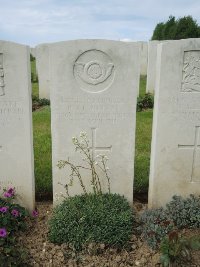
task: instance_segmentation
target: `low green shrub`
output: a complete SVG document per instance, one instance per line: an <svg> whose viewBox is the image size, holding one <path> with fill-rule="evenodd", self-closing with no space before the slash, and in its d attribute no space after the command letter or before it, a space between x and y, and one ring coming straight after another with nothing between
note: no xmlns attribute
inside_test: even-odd
<svg viewBox="0 0 200 267"><path fill-rule="evenodd" d="M45 98L39 98L35 96L32 96L32 110L34 111L43 106L47 106L50 105L50 100Z"/></svg>
<svg viewBox="0 0 200 267"><path fill-rule="evenodd" d="M170 219L169 215L164 208L160 208L156 209L153 209L144 211L141 216L140 219L140 223L142 224L139 228L143 238L144 238L149 246L153 249L155 249L159 247L159 245L163 239L166 235L168 233L174 229L174 224L172 220Z"/></svg>
<svg viewBox="0 0 200 267"><path fill-rule="evenodd" d="M68 198L64 200L62 204L55 208L53 215L49 223L50 228L49 235L49 239L51 242L60 244L65 243L71 244L76 250L80 250L86 245L93 242L98 243L103 243L106 245L114 246L118 248L122 248L130 238L132 231L134 218L133 213L126 199L120 195L107 193L108 194L85 194Z"/></svg>
<svg viewBox="0 0 200 267"><path fill-rule="evenodd" d="M137 100L137 111L144 111L142 110L153 108L154 104L154 98L152 94L148 93L143 96L144 97L139 97Z"/></svg>
<svg viewBox="0 0 200 267"><path fill-rule="evenodd" d="M147 210L140 216L140 222L143 224L139 228L144 238L147 242L150 247L154 249L158 248L161 242L169 232L178 228L200 228L200 196L190 195L187 199L180 196L173 196L172 200L167 204L165 209L162 208Z"/></svg>
<svg viewBox="0 0 200 267"><path fill-rule="evenodd" d="M169 202L166 206L171 218L174 222L177 227L180 228L185 228L183 227L190 228L199 228L200 226L200 196L197 197L193 195L188 196L190 197L184 199L183 197L179 196L173 196L172 201Z"/></svg>

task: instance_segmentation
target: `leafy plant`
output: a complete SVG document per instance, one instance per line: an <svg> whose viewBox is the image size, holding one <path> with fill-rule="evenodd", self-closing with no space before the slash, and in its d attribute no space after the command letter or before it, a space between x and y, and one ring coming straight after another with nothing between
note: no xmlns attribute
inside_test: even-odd
<svg viewBox="0 0 200 267"><path fill-rule="evenodd" d="M62 243L70 243L75 249L80 250L86 245L93 242L102 243L120 248L124 246L129 239L132 232L133 216L133 212L125 198L117 194L111 194L108 193L104 194L85 194L68 198L64 200L62 204L55 208L53 215L49 223L50 228L49 235L50 242L61 244Z"/></svg>
<svg viewBox="0 0 200 267"><path fill-rule="evenodd" d="M39 108L43 106L51 105L50 104L50 100L43 98L41 99L35 96L32 96L32 110L34 111Z"/></svg>
<svg viewBox="0 0 200 267"><path fill-rule="evenodd" d="M152 94L148 93L146 94L142 97L139 97L137 101L137 111L141 111L146 109L153 108L154 104L154 98Z"/></svg>
<svg viewBox="0 0 200 267"><path fill-rule="evenodd" d="M80 250L91 243L103 243L106 245L115 246L119 248L123 247L129 239L132 232L133 214L132 210L127 201L124 197L117 194L110 194L110 178L108 174L108 169L107 164L108 158L104 155L99 155L94 158L91 152L89 141L85 132L81 132L79 138L73 137L73 143L75 146L75 150L82 154L82 159L87 166L73 164L68 160L63 160L59 161L58 166L60 168L69 167L71 171L69 182L64 185L68 197L54 210L53 215L49 223L50 230L49 233L49 237L50 241L58 244L65 243L71 244L76 250ZM74 179L78 179L79 182L83 190L83 195L70 197L69 191L69 187L73 185ZM87 170L90 174L90 182L92 189L92 193L90 193L90 189L85 186L82 177L81 170ZM105 177L107 184L108 193L103 194L98 170L99 168Z"/></svg>
<svg viewBox="0 0 200 267"><path fill-rule="evenodd" d="M141 232L143 237L151 248L155 249L159 247L160 243L166 235L168 233L173 230L175 226L174 225L173 221L170 219L169 215L166 211L166 210L162 208L157 208L159 209L153 209L144 211L140 218L140 222L142 223L142 226L138 227Z"/></svg>
<svg viewBox="0 0 200 267"><path fill-rule="evenodd" d="M191 195L188 198L184 198L180 196L173 196L172 201L169 202L166 206L167 210L170 215L171 219L174 221L175 225L179 228L185 228L183 227L192 228L199 228L200 226L200 196L197 196Z"/></svg>
<svg viewBox="0 0 200 267"><path fill-rule="evenodd" d="M20 247L17 243L16 238L16 234L20 231L24 231L26 228L26 222L29 215L27 210L23 207L13 202L16 196L15 188L10 187L10 188L4 190L2 197L0 197L0 263L4 262L4 266L23 266L20 264L24 263L27 254L25 250Z"/></svg>
<svg viewBox="0 0 200 267"><path fill-rule="evenodd" d="M170 264L179 264L175 266L183 266L184 263L185 265L184 266L189 266L189 263L191 263L192 259L191 251L194 250L200 249L200 237L195 237L187 238L180 236L179 235L177 231L171 231L167 236L162 242L160 247L161 255L160 260L163 267L167 267L172 265Z"/></svg>

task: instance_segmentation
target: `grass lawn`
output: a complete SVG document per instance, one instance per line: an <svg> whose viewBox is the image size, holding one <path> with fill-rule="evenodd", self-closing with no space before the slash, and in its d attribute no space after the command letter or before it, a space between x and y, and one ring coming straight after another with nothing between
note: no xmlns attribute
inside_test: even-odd
<svg viewBox="0 0 200 267"><path fill-rule="evenodd" d="M36 194L45 193L52 193L52 175L51 152L51 144L50 121L50 107L45 107L37 111L33 112L34 143L35 170L36 188ZM134 192L147 192L148 188L149 165L150 157L151 130L152 118L153 110L149 110L144 112L137 112L136 139L135 166L135 173ZM146 82L146 77L142 75L140 82L140 96L143 96L145 94ZM32 83L32 94L38 97L38 83Z"/></svg>

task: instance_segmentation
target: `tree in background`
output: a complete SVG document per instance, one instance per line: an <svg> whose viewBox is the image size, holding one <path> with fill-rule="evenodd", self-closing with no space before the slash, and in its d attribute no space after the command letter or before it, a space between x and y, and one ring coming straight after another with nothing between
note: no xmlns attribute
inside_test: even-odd
<svg viewBox="0 0 200 267"><path fill-rule="evenodd" d="M180 18L176 20L174 16L169 16L169 17L168 21L164 23L165 22L158 23L155 28L153 33L152 40L174 40L190 38L196 38L200 37L200 28L196 20L193 19L192 16L187 16Z"/></svg>

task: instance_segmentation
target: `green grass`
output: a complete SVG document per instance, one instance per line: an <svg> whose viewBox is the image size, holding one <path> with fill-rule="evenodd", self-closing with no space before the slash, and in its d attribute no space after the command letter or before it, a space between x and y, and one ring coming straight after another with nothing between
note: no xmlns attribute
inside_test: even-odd
<svg viewBox="0 0 200 267"><path fill-rule="evenodd" d="M34 144L35 168L36 190L36 194L43 193L52 193L52 172L51 149L51 144L50 121L50 107L45 107L33 113ZM144 112L137 112L136 137L135 165L135 171L134 192L147 192L148 190L149 169L150 153L151 134L152 116L153 114L152 109ZM146 88L146 78L144 75L140 80L140 96L144 96ZM32 94L38 97L38 84L33 82ZM32 64L32 68L34 68L35 61Z"/></svg>
<svg viewBox="0 0 200 267"><path fill-rule="evenodd" d="M136 138L135 159L135 170L134 191L136 192L147 192L148 190L149 170L150 160L151 138L152 123L152 119L153 111L151 110L146 110L148 111L141 112L137 112L136 123Z"/></svg>
<svg viewBox="0 0 200 267"><path fill-rule="evenodd" d="M50 119L50 108L51 107L47 106L40 110L33 112L33 123L34 135L33 133L34 141L34 158L35 168L36 190L36 194L43 193L52 192L52 163L51 156L52 158L51 147L51 142Z"/></svg>
<svg viewBox="0 0 200 267"><path fill-rule="evenodd" d="M146 78L148 77L144 76L141 76L140 79L140 91L139 95L140 97L144 97L144 96L146 92Z"/></svg>

